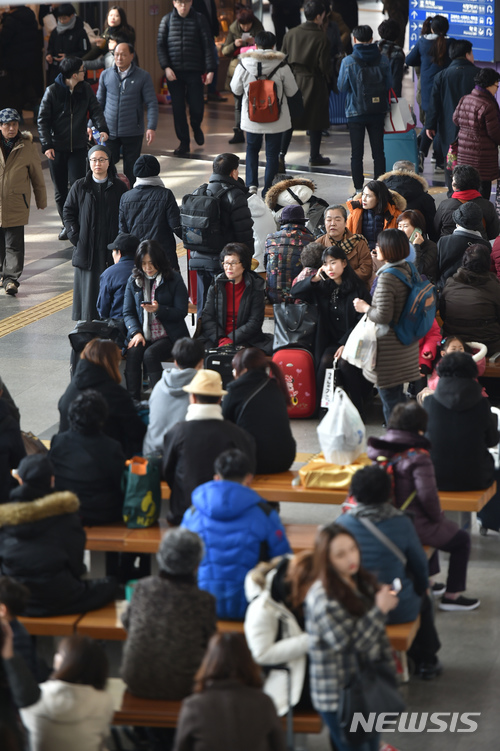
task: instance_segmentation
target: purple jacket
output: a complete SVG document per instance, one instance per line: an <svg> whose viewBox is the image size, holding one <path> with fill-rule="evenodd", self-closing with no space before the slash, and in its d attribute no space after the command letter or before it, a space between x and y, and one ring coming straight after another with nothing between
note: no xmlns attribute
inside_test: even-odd
<svg viewBox="0 0 500 751"><path fill-rule="evenodd" d="M393 464L395 493L395 505L400 508L415 489L417 494L407 509L413 517L416 530L421 543L438 549L455 535L458 530L457 524L445 517L440 505L433 464L429 452L431 443L424 436L408 431L389 429L383 438L369 437L367 450L368 456L376 462L380 463L385 459L389 459L394 455L412 448L425 449L426 452L413 452Z"/></svg>

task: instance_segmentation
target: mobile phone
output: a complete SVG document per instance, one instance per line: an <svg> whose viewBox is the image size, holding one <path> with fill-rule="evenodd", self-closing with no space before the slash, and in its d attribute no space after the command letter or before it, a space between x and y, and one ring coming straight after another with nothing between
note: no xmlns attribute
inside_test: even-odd
<svg viewBox="0 0 500 751"><path fill-rule="evenodd" d="M323 280L327 281L329 278L326 273L322 270L321 270L319 274L320 278Z"/></svg>
<svg viewBox="0 0 500 751"><path fill-rule="evenodd" d="M423 231L419 228L415 228L409 240L410 243L413 243L416 237L419 235L423 236Z"/></svg>
<svg viewBox="0 0 500 751"><path fill-rule="evenodd" d="M402 584L401 579L397 577L393 580L392 585L392 589L396 594L400 592L402 588Z"/></svg>

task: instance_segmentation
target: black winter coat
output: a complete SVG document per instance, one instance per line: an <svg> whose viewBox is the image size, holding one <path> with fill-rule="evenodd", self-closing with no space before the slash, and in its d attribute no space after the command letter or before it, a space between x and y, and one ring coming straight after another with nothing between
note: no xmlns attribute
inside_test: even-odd
<svg viewBox="0 0 500 751"><path fill-rule="evenodd" d="M61 34L57 33L57 28L54 28L50 35L48 43L47 54L51 55L55 58L62 53L66 56L71 56L81 58L90 50L90 43L81 18L77 16L75 22L74 28L66 31ZM49 65L48 76L48 83L52 83L59 72L59 63L56 61Z"/></svg>
<svg viewBox="0 0 500 751"><path fill-rule="evenodd" d="M239 449L249 457L251 466L255 467L256 450L254 438L243 429L226 420L210 419L202 419L179 422L166 433L164 441L162 470L164 478L171 489L170 508L176 523L180 524L183 514L191 505L191 494L196 487L213 479L215 459L224 451L235 448Z"/></svg>
<svg viewBox="0 0 500 751"><path fill-rule="evenodd" d="M243 278L245 287L238 311L234 341L234 345L253 346L267 349L269 344L268 338L262 331L265 309L265 281L257 273L245 270ZM224 272L216 277L208 292L201 319L201 336L209 346L218 346L219 339L226 337L227 303L225 284L228 280ZM227 337L233 339L232 331Z"/></svg>
<svg viewBox="0 0 500 751"><path fill-rule="evenodd" d="M89 116L98 131L109 133L102 109L90 85L83 81L77 84L72 93L64 81L62 74L59 74L54 83L47 87L40 105L37 122L42 152L52 149L71 152L75 149L81 149L86 148L88 139L87 132L87 127Z"/></svg>
<svg viewBox="0 0 500 751"><path fill-rule="evenodd" d="M88 170L86 177L75 181L70 190L63 209L63 220L71 243L75 246L72 257L72 265L83 270L91 270L93 266L94 253L100 250L95 247L97 217L96 212L97 205L92 186L92 172ZM108 175L108 180L105 191L105 205L107 221L107 239L106 244L113 242L118 233L118 222L120 198L127 189L126 185L117 177Z"/></svg>
<svg viewBox="0 0 500 751"><path fill-rule="evenodd" d="M452 197L441 202L436 212L434 223L434 232L437 238L452 234L456 228L456 224L452 217L455 210L461 206L463 202L456 198ZM472 198L472 202L479 206L483 214L483 222L480 229L482 235L485 240L490 240L495 239L500 233L500 221L493 204L488 200L482 197Z"/></svg>
<svg viewBox="0 0 500 751"><path fill-rule="evenodd" d="M133 234L141 240L156 240L163 248L173 268L179 270L174 233L178 236L182 237L182 232L179 209L172 191L159 185L139 185L135 184L134 188L123 195L120 201L119 218L119 232Z"/></svg>
<svg viewBox="0 0 500 751"><path fill-rule="evenodd" d="M423 403L429 417L426 435L431 443L431 457L434 465L438 490L476 490L489 487L494 479L494 461L487 449L498 443L497 417L491 412L488 400L482 396L482 388L476 380L441 376L434 394L426 398Z"/></svg>
<svg viewBox="0 0 500 751"><path fill-rule="evenodd" d="M439 233L435 237L434 224L434 220L436 213L436 207L434 199L428 192L428 183L421 175L413 174L403 170L393 170L380 176L378 179L386 184L386 187L404 197L406 201L406 209L418 210L423 214L426 224L422 229L429 235L431 239L438 239Z"/></svg>
<svg viewBox="0 0 500 751"><path fill-rule="evenodd" d="M218 37L220 33L220 27L217 14L217 8L214 0L209 0L210 8L210 14L205 0L193 0L193 9L197 12L205 16L209 24L212 37Z"/></svg>
<svg viewBox="0 0 500 751"><path fill-rule="evenodd" d="M19 424L12 415L8 404L4 399L0 399L0 503L7 500L11 489L18 484L11 475L11 470L17 468L19 463L26 453L20 431Z"/></svg>
<svg viewBox="0 0 500 751"><path fill-rule="evenodd" d="M192 8L184 19L179 15L176 9L162 18L159 28L157 42L157 50L160 66L164 69L168 67L172 69L177 73L190 72L197 72L201 73L215 71L216 63L213 53L213 41L207 19Z"/></svg>
<svg viewBox="0 0 500 751"><path fill-rule="evenodd" d="M32 9L22 5L17 7L13 4L11 12L2 14L2 27L0 33L0 64L2 68L11 71L27 70L35 66L40 66L40 58L42 47L42 40L35 14Z"/></svg>
<svg viewBox="0 0 500 751"><path fill-rule="evenodd" d="M435 284L437 279L438 274L437 247L436 243L426 237L421 244L416 244L414 245L416 256L415 265L419 273L426 276L428 280Z"/></svg>
<svg viewBox="0 0 500 751"><path fill-rule="evenodd" d="M247 200L248 190L241 179L235 180L231 177L214 174L209 178L207 192L216 195L225 187L229 188L221 196L219 201L220 211L221 245L217 250L207 248L202 252L191 250L190 269L196 270L207 269L215 272L221 270L219 255L224 246L231 242L237 242L244 243L253 254L254 248L253 221Z"/></svg>
<svg viewBox="0 0 500 751"><path fill-rule="evenodd" d="M54 467L55 483L55 491L70 491L76 494L80 502L79 514L83 525L93 525L106 524L122 520L123 493L121 487L121 483L125 465L125 457L120 443L103 434L93 435L85 435L70 430L57 434L52 439L49 457Z"/></svg>
<svg viewBox="0 0 500 751"><path fill-rule="evenodd" d="M142 453L142 442L147 427L136 412L130 395L123 387L112 380L105 369L86 360L79 360L73 379L60 399L58 405L60 416L59 434L70 429L67 416L69 406L74 399L86 389L95 389L103 396L107 403L109 412L107 421L104 426L104 433L114 439L119 441L127 458Z"/></svg>
<svg viewBox="0 0 500 751"><path fill-rule="evenodd" d="M227 387L228 394L223 398L222 409L224 418L233 422L254 437L256 445L256 472L261 474L287 471L295 459L296 443L291 431L289 418L285 399L275 380L262 370L254 370L248 371L235 380L229 383Z"/></svg>
<svg viewBox="0 0 500 751"><path fill-rule="evenodd" d="M172 279L164 280L156 287L155 298L159 305L157 316L172 343L183 337L190 337L185 321L188 311L188 293L181 274L173 271ZM136 333L143 333L143 323L144 311L141 305L144 301L143 289L140 283L142 280L130 276L125 291L123 310L124 321L127 329L127 343Z"/></svg>
<svg viewBox="0 0 500 751"><path fill-rule="evenodd" d="M491 247L489 242L474 234L461 230L457 230L452 234L441 237L437 244L438 255L437 259L438 269L438 275L437 288L441 291L444 287L446 280L454 274L462 264L463 256L466 249L472 245L477 244L485 246L491 253Z"/></svg>

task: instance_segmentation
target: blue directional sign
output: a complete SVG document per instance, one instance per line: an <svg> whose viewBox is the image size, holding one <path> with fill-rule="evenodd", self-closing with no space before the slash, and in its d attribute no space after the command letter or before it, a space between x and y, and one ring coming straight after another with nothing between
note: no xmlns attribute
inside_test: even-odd
<svg viewBox="0 0 500 751"><path fill-rule="evenodd" d="M410 49L414 46L420 36L423 22L428 16L441 15L448 19L450 26L448 36L458 39L466 39L472 42L475 60L492 62L500 59L500 29L495 30L495 0L479 0L479 2L463 2L463 0L410 0L409 27L409 33Z"/></svg>

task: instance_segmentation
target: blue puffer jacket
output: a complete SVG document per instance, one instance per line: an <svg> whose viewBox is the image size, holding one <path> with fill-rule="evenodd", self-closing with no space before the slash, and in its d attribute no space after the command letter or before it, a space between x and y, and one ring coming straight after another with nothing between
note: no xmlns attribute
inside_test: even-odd
<svg viewBox="0 0 500 751"><path fill-rule="evenodd" d="M102 73L99 82L97 98L102 107L111 138L117 138L144 135L144 107L147 107L147 129L156 130L158 119L158 104L154 87L150 74L140 68L133 61L128 73L122 81L116 67L109 68Z"/></svg>
<svg viewBox="0 0 500 751"><path fill-rule="evenodd" d="M452 39L446 39L446 47L447 51L441 66L432 61L432 48L437 36L436 34L430 34L419 37L417 43L410 51L405 60L406 64L413 67L420 67L421 85L421 94L422 110L426 112L430 104L434 78L438 73L449 66L451 61L448 52L450 43Z"/></svg>
<svg viewBox="0 0 500 751"><path fill-rule="evenodd" d="M397 511L392 518L376 521L370 516L366 517L371 521L403 552L407 559L406 570L400 560L367 529L356 516L356 510L340 516L337 521L355 537L361 550L362 567L375 574L379 582L390 584L397 577L401 579L402 589L398 596L399 600L398 606L388 614L388 623L403 623L415 620L420 611L422 597L416 593L415 586L422 595L428 586L428 564L426 556L410 518L402 512ZM414 585L407 571L409 571L416 585ZM374 506L374 512L379 511Z"/></svg>
<svg viewBox="0 0 500 751"><path fill-rule="evenodd" d="M291 552L284 528L278 514L253 490L236 482L226 481L210 481L196 488L192 494L193 506L185 512L181 526L197 533L204 540L206 551L198 572L198 586L217 597L217 618L243 619L247 606L244 590L244 577L258 562Z"/></svg>
<svg viewBox="0 0 500 751"><path fill-rule="evenodd" d="M381 54L377 43L367 44L359 44L354 45L352 54L344 58L341 64L337 84L339 91L346 93L346 117L370 122L374 119L381 118L381 114L360 114L357 99L357 75L361 62L372 67L380 66L384 74L387 94L387 103L389 90L392 86L392 77L390 63L387 57ZM389 109L389 103L385 109Z"/></svg>

